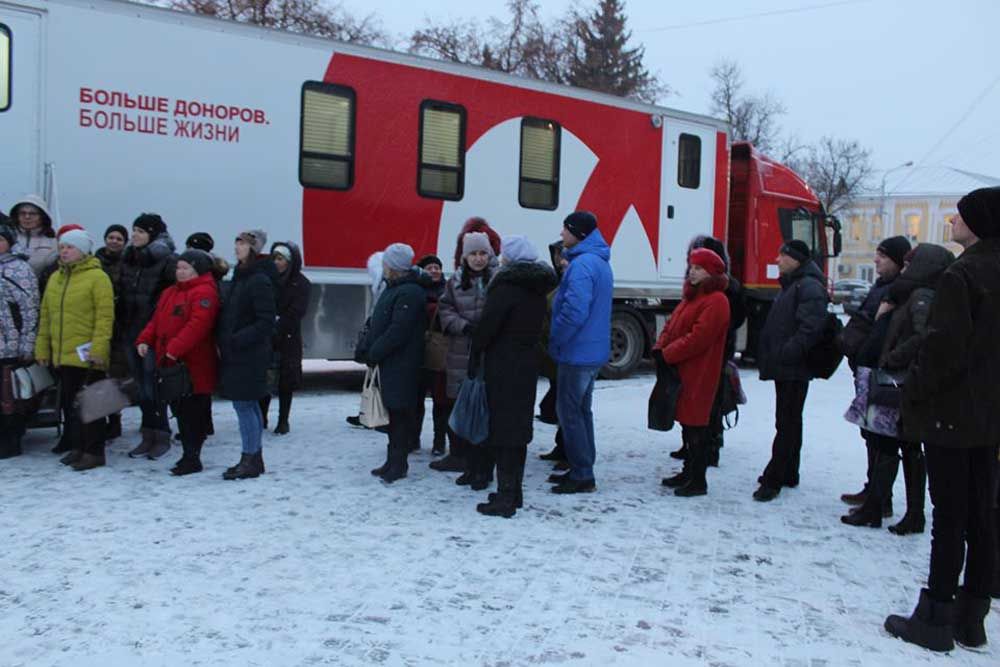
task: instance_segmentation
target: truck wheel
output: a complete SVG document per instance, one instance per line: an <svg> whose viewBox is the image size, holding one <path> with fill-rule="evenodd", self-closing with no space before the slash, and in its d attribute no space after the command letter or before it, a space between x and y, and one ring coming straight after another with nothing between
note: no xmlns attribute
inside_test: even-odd
<svg viewBox="0 0 1000 667"><path fill-rule="evenodd" d="M608 363L601 369L600 377L606 379L621 379L630 375L642 359L645 349L645 338L642 326L634 317L624 311L617 311L613 314L611 326L611 355Z"/></svg>

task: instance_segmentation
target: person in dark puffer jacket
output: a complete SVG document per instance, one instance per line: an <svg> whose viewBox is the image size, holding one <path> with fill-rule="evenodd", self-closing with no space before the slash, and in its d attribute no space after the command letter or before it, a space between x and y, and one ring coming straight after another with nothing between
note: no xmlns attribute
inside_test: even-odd
<svg viewBox="0 0 1000 667"><path fill-rule="evenodd" d="M782 245L776 260L779 268L781 291L772 304L760 337L758 363L760 380L774 380L776 389L776 433L772 447L772 456L764 472L758 480L760 486L752 497L759 501L771 501L777 496L783 486L794 487L799 484L799 467L802 444L802 414L812 374L806 362L807 353L822 339L828 304L825 276L811 257L811 251L803 241L795 239Z"/></svg>
<svg viewBox="0 0 1000 667"><path fill-rule="evenodd" d="M139 387L139 405L142 415L141 431L142 441L128 453L131 458L147 457L153 460L162 456L170 449L170 429L167 405L156 398L154 379L154 360L148 357L144 359L139 356L135 347L137 337L152 317L160 294L175 282L176 264L175 246L161 217L151 213L142 213L134 220L131 240L123 255L116 312L117 328L128 351L128 361L132 377Z"/></svg>
<svg viewBox="0 0 1000 667"><path fill-rule="evenodd" d="M965 250L941 277L929 315L926 335L902 390L902 422L905 439L924 443L930 493L933 504L931 554L927 587L921 590L917 607L909 618L891 614L883 626L893 636L935 651L950 651L956 642L968 648L983 648L987 643L985 624L996 565L996 519L992 505L996 488L997 460L1000 437L1000 351L995 340L1000 327L1000 187L973 190L958 202L951 238ZM964 568L964 584L959 588L959 578Z"/></svg>
<svg viewBox="0 0 1000 667"><path fill-rule="evenodd" d="M437 456L444 455L446 451L446 440L448 436L448 422L451 410L446 391L446 372L425 369L422 376L424 387L421 391L421 397L430 392L432 400L433 443L432 448L432 455ZM435 325L438 303L446 286L442 262L436 255L428 255L421 258L416 264L428 275L429 285L425 286L428 329L435 327L440 332L440 325ZM422 428L425 413L424 402L420 403L417 416L418 429Z"/></svg>
<svg viewBox="0 0 1000 667"><path fill-rule="evenodd" d="M106 229L104 236L104 245L95 254L112 283L115 293L116 311L120 300L122 259L129 238L128 231L123 225L113 224ZM109 377L120 379L127 378L130 374L128 359L128 350L123 344L124 338L121 332L120 322L116 321L108 373ZM112 440L121 436L121 413L108 416L108 428L107 439Z"/></svg>

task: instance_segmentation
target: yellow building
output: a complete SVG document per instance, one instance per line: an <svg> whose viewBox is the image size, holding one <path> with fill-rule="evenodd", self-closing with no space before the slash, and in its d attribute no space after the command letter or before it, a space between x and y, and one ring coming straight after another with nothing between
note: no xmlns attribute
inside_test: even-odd
<svg viewBox="0 0 1000 667"><path fill-rule="evenodd" d="M873 258L876 249L883 238L899 235L905 236L915 245L923 242L943 245L959 255L961 247L951 241L951 217L956 213L958 200L970 191L982 187L1000 186L1000 179L946 167L913 167L888 174L884 197L881 190L866 193L853 201L851 206L839 214L843 229L843 249L832 274L835 279L859 279L871 282L875 279Z"/></svg>

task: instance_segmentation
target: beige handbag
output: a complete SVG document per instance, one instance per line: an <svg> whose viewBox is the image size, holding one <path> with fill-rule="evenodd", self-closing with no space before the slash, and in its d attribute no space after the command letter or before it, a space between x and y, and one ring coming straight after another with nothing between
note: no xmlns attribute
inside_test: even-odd
<svg viewBox="0 0 1000 667"><path fill-rule="evenodd" d="M389 424L389 414L383 403L380 384L379 369L377 366L374 370L369 368L366 373L362 394L359 415L359 420L362 425L368 428L373 429Z"/></svg>
<svg viewBox="0 0 1000 667"><path fill-rule="evenodd" d="M13 370L12 379L13 396L15 400L26 401L40 394L54 385L55 381L50 371L40 364L35 363L27 367L23 367Z"/></svg>
<svg viewBox="0 0 1000 667"><path fill-rule="evenodd" d="M425 334L425 350L423 367L428 370L440 372L446 370L446 359L449 346L449 340L446 334L441 330L440 319L436 311L435 316ZM433 327L436 322L437 328Z"/></svg>

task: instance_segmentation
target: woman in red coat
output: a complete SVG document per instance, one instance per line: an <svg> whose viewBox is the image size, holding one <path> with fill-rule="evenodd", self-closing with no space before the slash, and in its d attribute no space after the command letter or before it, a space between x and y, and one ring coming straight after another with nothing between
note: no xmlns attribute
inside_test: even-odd
<svg viewBox="0 0 1000 667"><path fill-rule="evenodd" d="M213 333L219 309L218 291L212 270L214 262L212 256L202 250L188 250L179 257L176 270L176 283L164 291L158 301L154 316L140 334L136 342L138 355L145 357L152 349L158 368L184 362L191 376L193 393L176 401L171 407L177 418L183 448L183 456L171 470L172 474L180 476L202 471L200 453L211 419L211 395L216 386L218 364L215 339Z"/></svg>
<svg viewBox="0 0 1000 667"><path fill-rule="evenodd" d="M689 453L679 474L663 480L663 485L675 489L675 495L685 497L707 494L706 473L710 443L709 420L720 377L730 317L729 303L725 293L728 283L724 261L714 252L705 248L692 250L688 258L688 274L684 286L683 300L671 315L654 348L661 353L666 363L677 367L681 380L681 387L676 409L676 420L682 425L682 437Z"/></svg>

